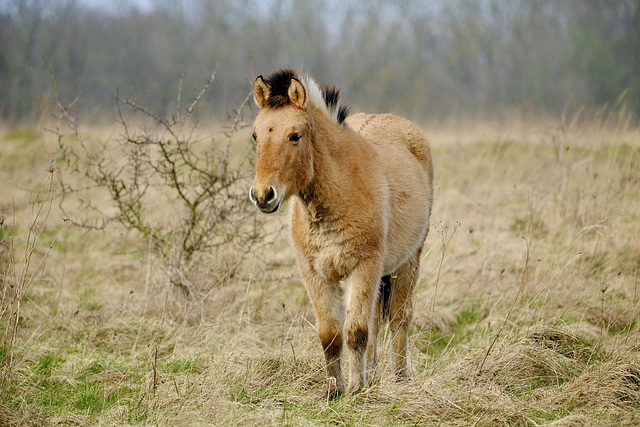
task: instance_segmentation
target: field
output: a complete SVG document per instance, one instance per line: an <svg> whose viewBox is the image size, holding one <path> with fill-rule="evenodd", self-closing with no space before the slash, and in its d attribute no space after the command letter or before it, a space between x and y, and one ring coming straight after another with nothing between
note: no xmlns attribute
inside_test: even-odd
<svg viewBox="0 0 640 427"><path fill-rule="evenodd" d="M225 265L236 256L233 245L211 254L203 253L192 260L189 293L169 279L170 261L150 249L150 241L114 222L97 231L72 225L59 210L60 184L77 178L61 165L55 136L41 129L4 126L0 131L0 216L0 261L2 292L2 328L0 426L87 425L148 425L171 426L218 425L521 425L532 426L639 425L640 421L640 129L612 119L595 118L561 125L553 119L517 117L498 121L476 120L425 123L422 129L432 144L436 181L432 225L423 253L420 281L414 296L414 321L410 330L411 382L397 384L387 370L388 333L381 336L381 383L359 394L328 401L324 393L323 357L314 328L314 314L300 281L287 232L271 235L226 275ZM250 220L271 231L287 226L287 209L272 216L252 214ZM103 140L121 131L115 128L81 129L88 141ZM250 146L249 130L238 132L234 149L239 154ZM158 199L155 216L169 216ZM248 163L242 174L252 177ZM68 210L78 208L66 200ZM97 205L107 200L96 196Z"/></svg>

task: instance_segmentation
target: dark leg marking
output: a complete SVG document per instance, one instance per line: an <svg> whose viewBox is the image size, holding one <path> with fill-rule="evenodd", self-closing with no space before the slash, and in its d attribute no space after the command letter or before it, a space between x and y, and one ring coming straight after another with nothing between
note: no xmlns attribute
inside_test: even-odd
<svg viewBox="0 0 640 427"><path fill-rule="evenodd" d="M331 362L340 356L341 351L342 347L342 338L340 334L336 334L332 336L321 337L321 341L326 358L327 362Z"/></svg>
<svg viewBox="0 0 640 427"><path fill-rule="evenodd" d="M389 300L391 292L391 288L392 284L390 275L386 275L381 278L380 287L380 296L382 303L382 311L383 317L388 319L389 315Z"/></svg>
<svg viewBox="0 0 640 427"><path fill-rule="evenodd" d="M355 349L361 349L365 347L367 343L368 337L368 333L366 329L359 328L354 332L353 336L349 336L348 341L350 348Z"/></svg>

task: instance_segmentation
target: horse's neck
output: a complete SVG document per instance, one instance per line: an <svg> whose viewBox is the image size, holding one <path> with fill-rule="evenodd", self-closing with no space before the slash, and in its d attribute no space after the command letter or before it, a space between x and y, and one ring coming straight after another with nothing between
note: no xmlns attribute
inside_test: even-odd
<svg viewBox="0 0 640 427"><path fill-rule="evenodd" d="M344 130L327 121L323 116L318 120L314 121L314 155L314 177L310 184L300 193L300 197L311 213L326 215L332 214L344 204L342 200L344 196L344 186L348 184L348 178L346 174L348 167L344 168L344 162L350 160L348 154L349 148L345 143L343 134Z"/></svg>

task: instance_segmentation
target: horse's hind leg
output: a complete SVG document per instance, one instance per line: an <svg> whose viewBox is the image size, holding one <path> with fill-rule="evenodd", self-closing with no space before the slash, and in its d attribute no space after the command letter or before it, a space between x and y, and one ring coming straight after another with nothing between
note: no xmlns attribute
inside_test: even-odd
<svg viewBox="0 0 640 427"><path fill-rule="evenodd" d="M392 336L392 361L395 374L398 379L405 379L409 377L408 368L408 354L407 350L408 330L412 315L412 294L419 275L420 257L421 247L408 261L395 271L392 277L392 286L388 304L389 324Z"/></svg>

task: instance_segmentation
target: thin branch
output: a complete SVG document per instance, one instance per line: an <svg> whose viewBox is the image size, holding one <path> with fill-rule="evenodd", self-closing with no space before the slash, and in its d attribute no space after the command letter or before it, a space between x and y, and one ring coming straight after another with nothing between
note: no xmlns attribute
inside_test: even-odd
<svg viewBox="0 0 640 427"><path fill-rule="evenodd" d="M208 90L214 83L218 68L218 64L217 62L214 70L203 86L200 91L193 100L191 104L187 108L183 120L189 117L195 110L201 99Z"/></svg>
<svg viewBox="0 0 640 427"><path fill-rule="evenodd" d="M479 376L482 374L485 363L489 356L489 355L503 331L507 324L522 293L526 283L526 273L527 273L530 256L530 248L528 240L526 238L522 237L526 244L526 251L524 268L523 268L521 280L518 290L513 302L510 307L506 317L488 348L486 353L480 366L477 375Z"/></svg>
<svg viewBox="0 0 640 427"><path fill-rule="evenodd" d="M253 92L251 89L247 94L241 103L239 107L235 110L235 114L231 125L228 133L228 137L226 146L221 157L219 169L223 178L226 177L227 167L227 158L228 154L232 141L233 137L238 129L240 123L243 116L243 111L245 107L248 103L252 96Z"/></svg>
<svg viewBox="0 0 640 427"><path fill-rule="evenodd" d="M181 100L182 90L184 79L185 74L183 73L182 73L179 81L177 94L176 101L176 117L174 118L174 122L178 122L181 121Z"/></svg>

